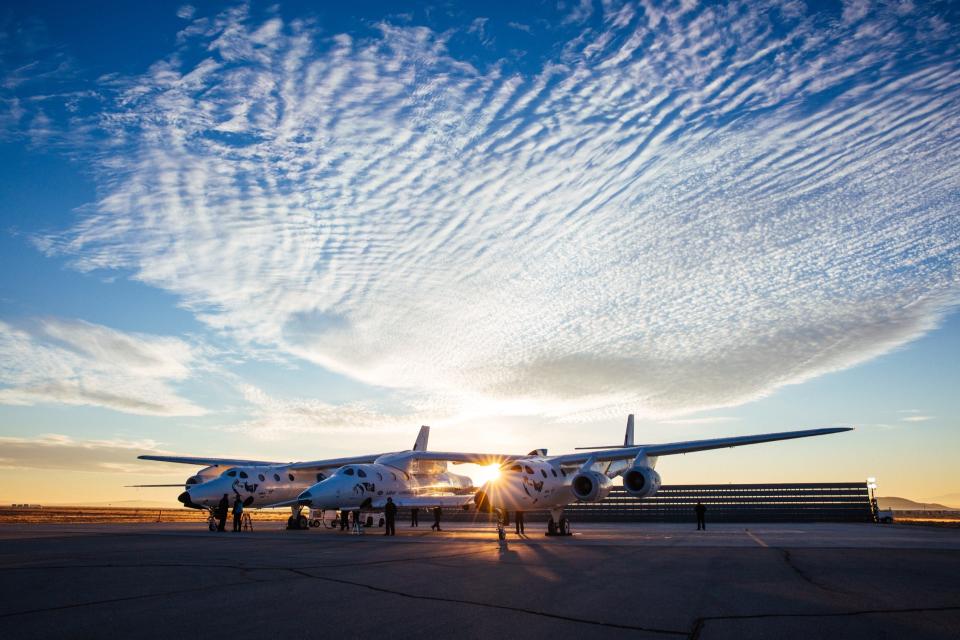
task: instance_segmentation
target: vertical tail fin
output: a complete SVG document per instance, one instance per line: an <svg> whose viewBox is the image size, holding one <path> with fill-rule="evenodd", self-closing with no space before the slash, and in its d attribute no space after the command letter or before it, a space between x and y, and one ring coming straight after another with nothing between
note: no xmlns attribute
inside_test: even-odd
<svg viewBox="0 0 960 640"><path fill-rule="evenodd" d="M426 451L427 449L430 430L429 426L423 424L420 429L412 450L415 451Z"/></svg>
<svg viewBox="0 0 960 640"><path fill-rule="evenodd" d="M628 417L624 441L624 446L627 447L634 446L634 415L631 413Z"/></svg>

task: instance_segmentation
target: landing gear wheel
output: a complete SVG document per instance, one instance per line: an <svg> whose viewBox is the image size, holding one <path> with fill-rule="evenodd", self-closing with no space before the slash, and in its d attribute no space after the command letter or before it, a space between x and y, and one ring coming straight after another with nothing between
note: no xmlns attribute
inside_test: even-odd
<svg viewBox="0 0 960 640"><path fill-rule="evenodd" d="M554 536L558 535L557 525L553 518L550 518L548 522L546 536Z"/></svg>
<svg viewBox="0 0 960 640"><path fill-rule="evenodd" d="M209 521L208 519L208 527L209 531L213 532L217 531L218 526L216 522L214 520L210 519Z"/></svg>
<svg viewBox="0 0 960 640"><path fill-rule="evenodd" d="M559 524L559 535L566 536L572 535L570 531L570 526L568 518L561 518Z"/></svg>
<svg viewBox="0 0 960 640"><path fill-rule="evenodd" d="M308 521L306 517L302 515L297 517L297 528L303 530L308 529Z"/></svg>
<svg viewBox="0 0 960 640"><path fill-rule="evenodd" d="M310 521L310 527L315 528L317 528L321 526L321 522L319 519L315 519Z"/></svg>

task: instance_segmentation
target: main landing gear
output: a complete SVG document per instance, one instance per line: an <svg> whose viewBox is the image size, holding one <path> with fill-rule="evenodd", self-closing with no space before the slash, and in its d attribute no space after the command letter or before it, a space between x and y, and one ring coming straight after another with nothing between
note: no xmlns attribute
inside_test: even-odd
<svg viewBox="0 0 960 640"><path fill-rule="evenodd" d="M308 529L309 525L307 517L302 514L302 508L300 505L291 506L292 515L287 519L287 530L304 530Z"/></svg>
<svg viewBox="0 0 960 640"><path fill-rule="evenodd" d="M563 509L551 509L551 516L548 522L546 536L568 536L572 535L570 528L569 520L563 516Z"/></svg>

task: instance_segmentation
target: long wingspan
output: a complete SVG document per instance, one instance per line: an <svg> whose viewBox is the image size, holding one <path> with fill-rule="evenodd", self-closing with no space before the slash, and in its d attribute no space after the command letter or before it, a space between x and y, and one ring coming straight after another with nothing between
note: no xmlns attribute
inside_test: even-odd
<svg viewBox="0 0 960 640"><path fill-rule="evenodd" d="M660 444L641 445L581 453L552 456L548 458L553 464L564 465L582 464L592 458L597 462L631 459L642 453L650 457L671 455L784 440L824 435L848 431L853 429L837 427L763 434Z"/></svg>
<svg viewBox="0 0 960 640"><path fill-rule="evenodd" d="M241 459L211 458L176 456L140 455L138 459L145 460L208 466L214 465L225 466L263 466L284 464L279 462L259 461Z"/></svg>
<svg viewBox="0 0 960 640"><path fill-rule="evenodd" d="M376 459L376 462L401 468L416 460L442 461L458 463L471 463L483 465L496 464L501 464L519 459L532 457L528 455L519 455L488 453L451 452L419 451L409 451L382 455Z"/></svg>

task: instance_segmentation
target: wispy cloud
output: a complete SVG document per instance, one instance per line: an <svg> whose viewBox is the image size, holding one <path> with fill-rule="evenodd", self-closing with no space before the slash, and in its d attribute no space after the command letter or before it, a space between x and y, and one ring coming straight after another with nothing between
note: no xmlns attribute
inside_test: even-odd
<svg viewBox="0 0 960 640"><path fill-rule="evenodd" d="M130 473L139 472L157 473L156 464L136 460L136 456L148 453L164 453L158 450L156 442L151 440L127 440L121 439L99 440L78 440L62 434L49 434L31 438L0 437L0 469L32 469Z"/></svg>
<svg viewBox="0 0 960 640"><path fill-rule="evenodd" d="M58 403L99 406L133 414L154 415L202 415L205 410L179 395L172 385L190 378L198 349L178 338L125 333L90 323L49 318L32 324L25 330L0 321L0 404L31 405L41 403Z"/></svg>
<svg viewBox="0 0 960 640"><path fill-rule="evenodd" d="M901 418L901 421L906 422L924 422L932 420L936 417L935 416L923 415L912 415Z"/></svg>
<svg viewBox="0 0 960 640"><path fill-rule="evenodd" d="M682 425L718 424L738 421L739 418L728 416L704 416L706 417L690 418L683 418L664 420L660 421L665 424Z"/></svg>
<svg viewBox="0 0 960 640"><path fill-rule="evenodd" d="M77 269L130 268L141 281L174 293L208 325L248 345L267 345L368 382L482 406L505 405L549 413L562 398L570 415L593 416L614 410L661 416L743 403L781 387L873 358L932 330L956 299L960 238L956 217L960 179L960 37L932 13L849 7L841 18L807 13L803 3L627 6L606 1L600 21L591 2L576 5L568 15L585 24L536 75L513 73L503 64L481 69L451 55L443 35L421 26L379 25L377 37L327 36L304 21L253 20L244 7L196 20L181 35L182 47L208 53L202 60L174 53L139 77L110 79L120 93L99 119L112 146L94 160L104 195L72 230L37 240L46 251L70 255Z"/></svg>

